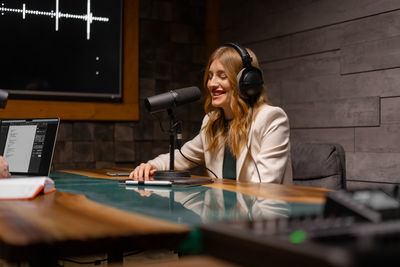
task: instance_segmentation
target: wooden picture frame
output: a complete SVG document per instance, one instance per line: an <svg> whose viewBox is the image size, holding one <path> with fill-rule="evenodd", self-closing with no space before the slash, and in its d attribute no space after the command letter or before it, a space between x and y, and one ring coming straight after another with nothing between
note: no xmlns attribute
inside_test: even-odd
<svg viewBox="0 0 400 267"><path fill-rule="evenodd" d="M0 118L30 118L53 117L58 117L62 120L87 120L110 121L131 121L139 119L139 95L138 91L139 79L139 62L138 58L139 34L139 0L124 0L124 25L123 48L124 55L123 62L123 95L122 102L115 103L95 102L63 101L39 100L9 100L4 110L0 110Z"/></svg>

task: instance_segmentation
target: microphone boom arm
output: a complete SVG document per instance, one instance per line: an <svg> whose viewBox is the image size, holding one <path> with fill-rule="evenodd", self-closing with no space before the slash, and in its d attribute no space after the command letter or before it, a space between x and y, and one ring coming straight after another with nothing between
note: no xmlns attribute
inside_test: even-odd
<svg viewBox="0 0 400 267"><path fill-rule="evenodd" d="M170 159L169 166L170 164L170 169L166 171L156 171L154 174L154 180L174 180L185 179L190 178L190 171L176 171L174 166L175 154L175 135L178 135L177 142L176 142L180 149L181 143L181 121L175 121L175 119L172 108L167 109L170 120L169 139L169 153Z"/></svg>
<svg viewBox="0 0 400 267"><path fill-rule="evenodd" d="M175 130L174 128L175 120L172 109L168 109L168 114L170 118L170 122L169 137L169 145L170 163L170 171L173 171L174 169L174 160L175 142Z"/></svg>

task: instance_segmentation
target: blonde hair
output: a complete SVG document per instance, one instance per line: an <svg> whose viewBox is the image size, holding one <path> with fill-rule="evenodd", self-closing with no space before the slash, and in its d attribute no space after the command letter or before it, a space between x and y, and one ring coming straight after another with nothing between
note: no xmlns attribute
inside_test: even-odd
<svg viewBox="0 0 400 267"><path fill-rule="evenodd" d="M241 97L237 82L237 75L243 67L241 56L235 49L231 47L221 46L215 50L210 57L205 71L203 83L206 93L206 98L204 106L204 110L209 117L207 124L203 127L209 144L207 150L211 151L221 147L225 143L227 143L233 155L238 158L246 143L248 131L250 127L251 115L251 110L245 100ZM222 108L213 107L210 94L207 86L209 74L209 68L213 61L217 59L224 66L227 77L230 83L232 92L230 106L232 110L234 117L230 123L229 131L225 132L224 115ZM267 98L262 92L254 105L254 113L253 117L255 117L260 106L268 102ZM259 67L257 58L251 50L246 48L253 60L251 66Z"/></svg>

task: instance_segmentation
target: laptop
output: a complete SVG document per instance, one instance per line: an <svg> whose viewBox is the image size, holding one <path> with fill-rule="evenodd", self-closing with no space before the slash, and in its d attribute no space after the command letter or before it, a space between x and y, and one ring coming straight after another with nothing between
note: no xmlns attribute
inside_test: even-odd
<svg viewBox="0 0 400 267"><path fill-rule="evenodd" d="M40 118L36 119L6 119L1 121L0 132L0 154L9 165L9 171L12 177L23 177L48 176L50 171L56 140L60 119L58 118Z"/></svg>

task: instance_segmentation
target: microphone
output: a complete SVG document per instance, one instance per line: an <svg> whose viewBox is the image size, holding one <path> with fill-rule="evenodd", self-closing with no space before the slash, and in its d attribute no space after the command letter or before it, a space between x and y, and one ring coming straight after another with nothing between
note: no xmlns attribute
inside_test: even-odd
<svg viewBox="0 0 400 267"><path fill-rule="evenodd" d="M162 110L168 109L188 103L198 100L201 96L201 93L198 87L192 86L193 87L188 87L174 90L164 93L146 98L145 103L146 109L150 112L156 112Z"/></svg>
<svg viewBox="0 0 400 267"><path fill-rule="evenodd" d="M4 90L1 90L0 88L0 108L3 109L5 108L7 103L8 97L8 92Z"/></svg>

